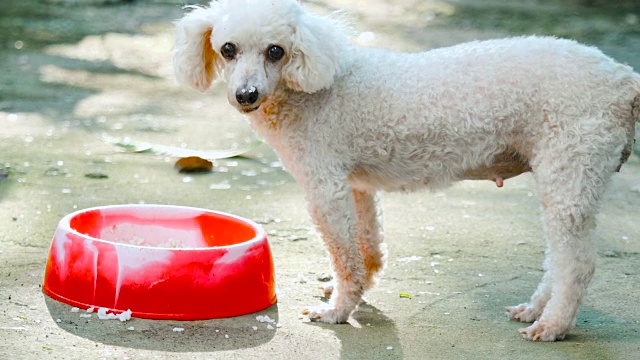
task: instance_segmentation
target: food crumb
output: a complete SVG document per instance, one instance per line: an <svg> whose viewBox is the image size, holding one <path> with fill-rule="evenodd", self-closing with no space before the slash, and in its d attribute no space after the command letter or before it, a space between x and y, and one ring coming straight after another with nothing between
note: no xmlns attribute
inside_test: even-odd
<svg viewBox="0 0 640 360"><path fill-rule="evenodd" d="M127 330L131 331L135 330L134 326L129 326L131 327L127 327Z"/></svg>
<svg viewBox="0 0 640 360"><path fill-rule="evenodd" d="M274 323L277 322L273 319L272 319L267 315L261 316L263 315L258 315L257 317L256 315L256 320L262 323L266 322L269 323Z"/></svg>
<svg viewBox="0 0 640 360"><path fill-rule="evenodd" d="M229 335L227 334L225 334L225 338L228 339L229 339Z"/></svg>
<svg viewBox="0 0 640 360"><path fill-rule="evenodd" d="M255 331L259 330L258 329L258 327L256 326L252 326L252 329Z"/></svg>
<svg viewBox="0 0 640 360"><path fill-rule="evenodd" d="M91 318L92 316L92 314L80 314L79 316L82 318Z"/></svg>
<svg viewBox="0 0 640 360"><path fill-rule="evenodd" d="M269 324L268 326L267 324L267 329L272 330L275 328L273 326Z"/></svg>
<svg viewBox="0 0 640 360"><path fill-rule="evenodd" d="M387 348L385 349L389 350L393 350L393 346L387 346Z"/></svg>
<svg viewBox="0 0 640 360"><path fill-rule="evenodd" d="M171 330L174 332L184 332L185 329L184 328L176 327Z"/></svg>

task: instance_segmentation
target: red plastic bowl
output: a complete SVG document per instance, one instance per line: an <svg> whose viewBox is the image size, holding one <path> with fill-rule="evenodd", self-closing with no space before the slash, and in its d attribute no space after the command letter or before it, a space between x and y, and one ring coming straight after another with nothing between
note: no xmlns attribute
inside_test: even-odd
<svg viewBox="0 0 640 360"><path fill-rule="evenodd" d="M82 210L65 216L60 222L53 239L44 277L43 291L52 298L80 308L104 307L117 312L131 310L133 317L157 319L195 320L237 316L262 310L276 303L273 260L265 232L259 225L236 216L197 208L159 205L117 205Z"/></svg>

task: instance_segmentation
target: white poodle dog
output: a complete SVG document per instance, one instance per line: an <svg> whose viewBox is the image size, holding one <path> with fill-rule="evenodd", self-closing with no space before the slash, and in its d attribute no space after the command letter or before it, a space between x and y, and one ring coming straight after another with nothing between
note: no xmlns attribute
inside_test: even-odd
<svg viewBox="0 0 640 360"><path fill-rule="evenodd" d="M177 24L175 71L179 80L203 92L216 78L223 77L228 84L228 102L249 117L252 127L273 148L294 177L306 192L310 213L328 249L336 275L336 285L328 305L307 309L310 319L330 323L344 323L359 304L365 291L372 287L385 262L376 190L407 191L423 188L441 188L463 179L487 179L501 186L506 179L531 170L541 202L547 246L544 278L528 303L507 308L511 319L534 324L520 331L526 339L544 341L562 340L575 321L580 303L594 271L595 253L589 238L600 199L611 176L630 156L636 122L640 120L640 75L597 50L572 41L546 37L523 37L474 42L418 53L402 53L360 47L349 41L349 31L338 19L310 14L296 0L221 0L204 7L193 7Z"/></svg>

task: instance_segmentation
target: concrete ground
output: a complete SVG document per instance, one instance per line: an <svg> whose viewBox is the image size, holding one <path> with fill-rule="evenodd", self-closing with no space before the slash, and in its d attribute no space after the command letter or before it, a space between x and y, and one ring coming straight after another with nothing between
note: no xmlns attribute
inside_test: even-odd
<svg viewBox="0 0 640 360"><path fill-rule="evenodd" d="M379 286L367 294L367 301L346 325L313 324L298 316L303 307L322 302L318 278L329 270L328 258L309 221L301 191L265 145L253 150L248 157L218 161L212 174L184 175L174 170L172 156L128 152L104 141L105 136L200 150L236 148L255 140L243 119L226 104L222 83L203 96L176 85L171 74L172 20L180 16L179 1L167 0L139 1L132 4L86 0L12 0L0 12L0 180L0 224L0 359L254 359L263 358L286 359L637 359L640 353L640 160L639 150L614 178L602 207L597 230L598 269L575 326L564 342L534 343L522 340L517 330L524 325L508 321L503 307L526 301L540 280L543 251L539 206L528 174L507 181L501 190L488 182L463 182L441 193L384 194L385 234L389 249L388 267ZM139 202L196 206L233 213L261 222L269 233L276 269L279 304L259 313L228 319L188 322L134 319L124 322L81 318L67 306L43 296L41 285L51 237L59 219L73 210L102 205ZM630 0L626 6L591 8L552 1L460 1L358 1L320 0L308 5L321 13L344 7L352 16L357 30L374 32L373 44L403 50L427 49L468 40L517 34L536 33L569 36L600 47L619 60L640 68L639 8ZM254 319L259 314L271 316L283 326L271 330ZM109 176L100 180L85 176L93 172ZM184 333L172 332L173 327L184 327Z"/></svg>

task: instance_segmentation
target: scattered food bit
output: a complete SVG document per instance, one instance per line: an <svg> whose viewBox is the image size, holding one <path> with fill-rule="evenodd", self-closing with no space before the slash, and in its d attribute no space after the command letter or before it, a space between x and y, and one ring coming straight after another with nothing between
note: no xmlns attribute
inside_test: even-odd
<svg viewBox="0 0 640 360"><path fill-rule="evenodd" d="M406 293L400 293L399 296L401 298L406 298L410 299L413 297L410 294Z"/></svg>
<svg viewBox="0 0 640 360"><path fill-rule="evenodd" d="M267 327L268 330L273 330L274 328L272 325L268 324Z"/></svg>
<svg viewBox="0 0 640 360"><path fill-rule="evenodd" d="M175 167L179 172L184 173L198 173L209 172L213 169L213 164L211 161L195 156L190 156L188 157L184 157L180 159L175 163Z"/></svg>
<svg viewBox="0 0 640 360"><path fill-rule="evenodd" d="M387 346L386 349L389 350L393 350L393 346Z"/></svg>
<svg viewBox="0 0 640 360"><path fill-rule="evenodd" d="M283 325L281 323L277 323L276 326L276 328L281 328Z"/></svg>
<svg viewBox="0 0 640 360"><path fill-rule="evenodd" d="M56 321L55 319L56 323L60 323L63 321L60 319L56 319Z"/></svg>
<svg viewBox="0 0 640 360"><path fill-rule="evenodd" d="M406 257L397 259L397 262L403 263L407 263L421 260L422 258L422 256L417 256L413 255L415 256Z"/></svg>
<svg viewBox="0 0 640 360"><path fill-rule="evenodd" d="M117 315L114 313L108 313L109 309L105 308L101 307L103 308L99 308L97 313L99 319L104 320L118 319L122 322L130 320L131 318L132 311L129 309Z"/></svg>
<svg viewBox="0 0 640 360"><path fill-rule="evenodd" d="M227 334L225 334L225 338L228 339L229 339L229 335Z"/></svg>
<svg viewBox="0 0 640 360"><path fill-rule="evenodd" d="M78 311L81 310L77 307L73 307L69 310L74 313L80 312Z"/></svg>
<svg viewBox="0 0 640 360"><path fill-rule="evenodd" d="M129 308L127 311L123 312L122 313L118 315L118 319L122 322L130 320L131 318L132 311Z"/></svg>
<svg viewBox="0 0 640 360"><path fill-rule="evenodd" d="M130 331L134 331L135 330L134 326L131 326L126 328L128 329L126 330Z"/></svg>
<svg viewBox="0 0 640 360"><path fill-rule="evenodd" d="M92 316L92 314L80 314L79 316L82 318L91 318Z"/></svg>
<svg viewBox="0 0 640 360"><path fill-rule="evenodd" d="M255 331L259 330L258 329L258 327L256 326L252 326L252 329Z"/></svg>
<svg viewBox="0 0 640 360"><path fill-rule="evenodd" d="M97 172L93 172L91 173L86 173L84 176L91 179L106 179L110 177L106 174Z"/></svg>
<svg viewBox="0 0 640 360"><path fill-rule="evenodd" d="M267 315L258 315L257 317L256 315L256 320L262 323L266 323L264 322L270 323L274 323L277 321L273 319L272 319Z"/></svg>
<svg viewBox="0 0 640 360"><path fill-rule="evenodd" d="M304 274L300 273L299 273L296 278L295 282L298 282L303 284L308 282L309 280Z"/></svg>
<svg viewBox="0 0 640 360"><path fill-rule="evenodd" d="M174 327L172 330L173 332L177 332L181 333L184 332L185 329L183 328L178 327Z"/></svg>

